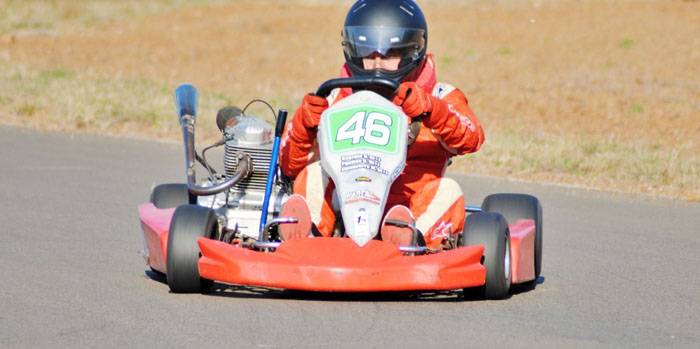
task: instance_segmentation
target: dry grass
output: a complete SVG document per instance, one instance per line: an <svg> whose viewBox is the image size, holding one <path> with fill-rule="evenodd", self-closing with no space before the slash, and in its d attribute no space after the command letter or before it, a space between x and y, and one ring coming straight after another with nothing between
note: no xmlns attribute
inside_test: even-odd
<svg viewBox="0 0 700 349"><path fill-rule="evenodd" d="M0 6L3 10L0 14L0 32L11 32L19 36L36 34L49 35L57 35L63 32L83 30L90 27L108 22L116 22L155 14L189 5L195 5L205 3L216 3L216 0L152 0L148 1L124 0L0 0Z"/></svg>
<svg viewBox="0 0 700 349"><path fill-rule="evenodd" d="M61 68L42 70L31 69L21 65L16 65L9 69L0 72L0 108L5 114L0 113L6 123L31 126L44 129L85 131L112 134L129 134L156 137L173 138L180 130L174 114L171 86L139 78L107 77L92 73L78 73L72 70ZM202 109L202 123L213 124L216 106L227 104L227 99L203 90L200 94Z"/></svg>
<svg viewBox="0 0 700 349"><path fill-rule="evenodd" d="M577 184L599 188L652 193L700 201L700 78L700 1L436 1L423 1L431 28L430 47L438 56L439 77L464 89L487 131L487 143L477 155L460 159L453 168L466 172ZM302 1L239 1L223 5L207 1L181 9L182 1L128 2L111 1L0 2L9 10L0 17L0 112L4 121L53 128L178 138L169 92L182 80L197 84L204 95L204 114L210 119L215 109L227 103L242 104L254 97L265 97L278 107L294 108L300 97L322 81L336 74L343 58L339 46L339 31L348 2ZM204 119L199 125L210 137L215 134L213 123ZM43 23L35 30L25 23Z"/></svg>

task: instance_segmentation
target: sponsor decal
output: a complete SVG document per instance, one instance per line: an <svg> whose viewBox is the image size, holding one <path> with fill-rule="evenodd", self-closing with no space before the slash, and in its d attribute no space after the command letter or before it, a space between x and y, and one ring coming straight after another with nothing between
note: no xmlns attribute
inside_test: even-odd
<svg viewBox="0 0 700 349"><path fill-rule="evenodd" d="M392 182L401 175L405 167L405 163L404 165L400 166L397 167L394 171L391 176Z"/></svg>
<svg viewBox="0 0 700 349"><path fill-rule="evenodd" d="M341 156L341 172L346 172L358 169L366 169L380 174L387 175L390 173L382 167L382 161L380 157L368 154L354 154L352 155Z"/></svg>
<svg viewBox="0 0 700 349"><path fill-rule="evenodd" d="M370 235L370 231L367 211L363 208L358 209L353 215L353 220L354 230L355 236L368 238Z"/></svg>
<svg viewBox="0 0 700 349"><path fill-rule="evenodd" d="M451 222L441 221L433 230L429 237L429 241L441 240L449 238L452 233L452 226L453 226Z"/></svg>
<svg viewBox="0 0 700 349"><path fill-rule="evenodd" d="M372 182L372 179L366 176L362 176L355 178L355 182L366 182L364 183Z"/></svg>
<svg viewBox="0 0 700 349"><path fill-rule="evenodd" d="M469 128L470 131L475 132L476 128L474 124L469 117L466 116L457 111L455 107L451 104L447 104L448 106L448 110L459 118L461 124Z"/></svg>
<svg viewBox="0 0 700 349"><path fill-rule="evenodd" d="M438 83L435 88L433 94L436 98L442 99L455 90L455 87L451 85L443 83Z"/></svg>
<svg viewBox="0 0 700 349"><path fill-rule="evenodd" d="M366 190L358 190L360 191L355 191L347 193L343 204L349 204L363 201L378 205L380 204L381 200L378 196L370 191Z"/></svg>

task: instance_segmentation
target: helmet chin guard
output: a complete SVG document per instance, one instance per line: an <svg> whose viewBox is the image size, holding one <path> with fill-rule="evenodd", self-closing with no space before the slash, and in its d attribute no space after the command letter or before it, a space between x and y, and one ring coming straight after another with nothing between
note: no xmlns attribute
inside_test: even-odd
<svg viewBox="0 0 700 349"><path fill-rule="evenodd" d="M387 78L401 82L414 75L412 73L422 66L424 62L424 58L417 62L410 62L397 70L375 69L371 69L369 70L365 69L361 58L358 63L347 59L347 54L346 57L346 61L348 64L349 69L353 76L357 76L361 77L370 76Z"/></svg>

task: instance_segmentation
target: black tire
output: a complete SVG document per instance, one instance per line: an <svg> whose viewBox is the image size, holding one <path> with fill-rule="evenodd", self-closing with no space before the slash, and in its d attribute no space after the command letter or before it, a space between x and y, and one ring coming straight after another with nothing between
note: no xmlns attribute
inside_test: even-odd
<svg viewBox="0 0 700 349"><path fill-rule="evenodd" d="M207 293L213 281L201 279L198 268L198 262L201 255L197 240L202 237L210 238L217 227L217 218L212 209L194 205L182 205L175 210L169 232L167 250L167 281L171 291L175 293Z"/></svg>
<svg viewBox="0 0 700 349"><path fill-rule="evenodd" d="M543 225L542 212L541 204L537 198L533 196L525 194L517 194L504 193L490 195L483 200L482 209L487 212L497 212L503 215L509 224L521 219L533 219L535 222L535 254L534 258L535 262L535 282L541 273L542 263Z"/></svg>
<svg viewBox="0 0 700 349"><path fill-rule="evenodd" d="M486 282L484 286L474 289L464 289L465 295L474 294L487 299L502 299L508 297L510 289L512 275L510 261L510 243L507 223L503 216L497 213L482 212L471 214L466 218L464 231L460 240L460 246L484 245L484 255L482 263L486 268Z"/></svg>
<svg viewBox="0 0 700 349"><path fill-rule="evenodd" d="M155 187L152 192L150 198L150 202L160 209L173 208L187 204L196 204L196 196L189 193L186 184L176 183L172 183L168 184L162 184Z"/></svg>

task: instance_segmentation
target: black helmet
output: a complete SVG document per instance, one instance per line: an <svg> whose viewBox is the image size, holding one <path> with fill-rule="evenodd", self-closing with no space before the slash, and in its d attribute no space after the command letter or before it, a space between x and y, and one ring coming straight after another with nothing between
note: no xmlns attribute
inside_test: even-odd
<svg viewBox="0 0 700 349"><path fill-rule="evenodd" d="M358 0L351 8L347 15L342 34L345 60L353 76L384 76L400 81L404 79L415 70L421 66L425 58L427 43L427 24L422 11L416 2L412 0ZM375 54L379 54L383 56L397 56L401 58L398 70L394 71L389 71L381 69L364 70L363 58L367 58Z"/></svg>

